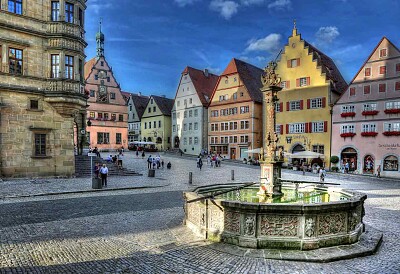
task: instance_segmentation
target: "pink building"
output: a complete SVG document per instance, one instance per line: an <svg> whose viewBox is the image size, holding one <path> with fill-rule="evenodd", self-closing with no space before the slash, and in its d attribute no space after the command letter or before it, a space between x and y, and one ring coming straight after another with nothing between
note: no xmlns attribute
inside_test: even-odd
<svg viewBox="0 0 400 274"><path fill-rule="evenodd" d="M333 109L332 155L337 155L340 159L341 168L348 165L350 171L362 174L376 174L379 167L382 176L393 177L400 177L399 165L400 151L400 50L385 37L384 36L355 76L345 93L339 99Z"/></svg>

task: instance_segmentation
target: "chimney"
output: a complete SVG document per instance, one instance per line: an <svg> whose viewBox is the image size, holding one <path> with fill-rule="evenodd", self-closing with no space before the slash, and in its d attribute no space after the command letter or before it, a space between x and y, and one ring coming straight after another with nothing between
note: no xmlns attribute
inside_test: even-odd
<svg viewBox="0 0 400 274"><path fill-rule="evenodd" d="M209 76L209 72L208 69L204 69L204 74L207 78Z"/></svg>

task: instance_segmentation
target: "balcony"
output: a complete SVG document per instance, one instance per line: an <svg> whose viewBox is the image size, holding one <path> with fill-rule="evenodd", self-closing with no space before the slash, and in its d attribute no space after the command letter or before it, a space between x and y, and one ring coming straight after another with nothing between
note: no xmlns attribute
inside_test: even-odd
<svg viewBox="0 0 400 274"><path fill-rule="evenodd" d="M49 22L48 25L47 29L47 33L52 35L63 34L74 36L83 39L85 39L85 32L83 28L78 25L73 24L64 22L63 21L60 21L56 22Z"/></svg>
<svg viewBox="0 0 400 274"><path fill-rule="evenodd" d="M60 80L54 79L52 79L47 81L45 89L48 91L59 92L71 93L75 93L84 94L84 88L79 82L75 81L66 80L58 79Z"/></svg>
<svg viewBox="0 0 400 274"><path fill-rule="evenodd" d="M48 41L48 48L61 48L77 51L84 53L84 47L81 43L73 41L74 42L61 38L50 38Z"/></svg>

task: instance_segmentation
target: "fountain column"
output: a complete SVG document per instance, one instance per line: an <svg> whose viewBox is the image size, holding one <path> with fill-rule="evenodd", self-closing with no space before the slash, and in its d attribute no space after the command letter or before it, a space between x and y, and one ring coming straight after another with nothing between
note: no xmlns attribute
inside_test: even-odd
<svg viewBox="0 0 400 274"><path fill-rule="evenodd" d="M283 149L277 146L279 138L276 132L276 113L275 108L278 101L277 94L282 89L279 85L281 80L275 72L276 64L275 62L270 62L264 71L264 73L261 78L263 86L261 90L263 94L263 135L264 133L263 144L260 153L261 178L259 195L264 196L273 197L271 198L282 196L283 194L281 190L281 169L283 161Z"/></svg>

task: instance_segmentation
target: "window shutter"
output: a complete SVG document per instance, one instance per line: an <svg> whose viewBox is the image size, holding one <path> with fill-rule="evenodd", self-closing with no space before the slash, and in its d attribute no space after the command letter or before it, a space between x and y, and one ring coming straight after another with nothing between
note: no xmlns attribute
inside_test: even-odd
<svg viewBox="0 0 400 274"><path fill-rule="evenodd" d="M300 87L300 78L299 78L297 79L296 80L296 87Z"/></svg>
<svg viewBox="0 0 400 274"><path fill-rule="evenodd" d="M312 122L307 123L309 124L309 132L312 133L313 132L312 129Z"/></svg>
<svg viewBox="0 0 400 274"><path fill-rule="evenodd" d="M300 58L297 58L297 66L300 66Z"/></svg>
<svg viewBox="0 0 400 274"><path fill-rule="evenodd" d="M307 84L308 87L310 84L310 77L308 77L306 78Z"/></svg>
<svg viewBox="0 0 400 274"><path fill-rule="evenodd" d="M286 82L286 89L289 89L290 87L290 82L288 79Z"/></svg>
<svg viewBox="0 0 400 274"><path fill-rule="evenodd" d="M309 123L305 123L305 133L309 133Z"/></svg>
<svg viewBox="0 0 400 274"><path fill-rule="evenodd" d="M284 134L283 129L283 125L280 125L280 133L283 134Z"/></svg>
<svg viewBox="0 0 400 274"><path fill-rule="evenodd" d="M290 111L290 102L287 102L286 105L286 110L289 111Z"/></svg>
<svg viewBox="0 0 400 274"><path fill-rule="evenodd" d="M310 109L310 99L307 99L307 109Z"/></svg>
<svg viewBox="0 0 400 274"><path fill-rule="evenodd" d="M300 100L300 110L303 110L303 100Z"/></svg>
<svg viewBox="0 0 400 274"><path fill-rule="evenodd" d="M327 132L327 125L328 125L327 121L324 121L324 132Z"/></svg>
<svg viewBox="0 0 400 274"><path fill-rule="evenodd" d="M286 124L286 134L289 134L289 124Z"/></svg>
<svg viewBox="0 0 400 274"><path fill-rule="evenodd" d="M326 106L326 97L323 97L322 100L322 108L325 108Z"/></svg>
<svg viewBox="0 0 400 274"><path fill-rule="evenodd" d="M291 60L287 60L287 67L290 68L291 68Z"/></svg>
<svg viewBox="0 0 400 274"><path fill-rule="evenodd" d="M283 102L281 102L280 105L280 112L283 112Z"/></svg>

